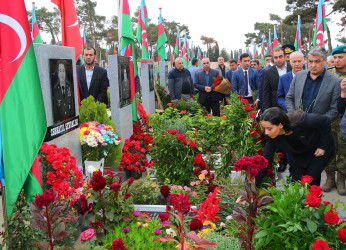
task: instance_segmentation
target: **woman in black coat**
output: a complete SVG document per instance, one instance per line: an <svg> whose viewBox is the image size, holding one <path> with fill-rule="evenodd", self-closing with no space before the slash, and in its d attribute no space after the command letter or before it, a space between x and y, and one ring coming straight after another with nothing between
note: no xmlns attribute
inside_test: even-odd
<svg viewBox="0 0 346 250"><path fill-rule="evenodd" d="M322 115L310 113L305 113L300 110L291 112L287 114L280 108L274 107L266 110L261 117L261 123L266 135L266 143L264 151L264 156L268 161L268 166L272 163L275 152L278 150L282 152L289 153L291 158L290 171L294 181L300 180L303 175L308 175L314 178L311 185L320 185L321 174L334 151L334 142L331 133L331 122L329 118ZM266 173L267 169L260 172L256 178L256 185L260 184Z"/></svg>

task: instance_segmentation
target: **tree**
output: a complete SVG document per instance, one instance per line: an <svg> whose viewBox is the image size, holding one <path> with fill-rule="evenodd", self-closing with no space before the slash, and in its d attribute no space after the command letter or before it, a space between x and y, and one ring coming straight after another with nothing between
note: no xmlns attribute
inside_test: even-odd
<svg viewBox="0 0 346 250"><path fill-rule="evenodd" d="M38 25L41 32L45 32L50 33L50 34L52 38L51 42L52 44L56 44L58 40L59 40L58 35L60 32L61 23L60 18L60 12L58 8L54 7L53 11L51 12L45 7L41 7L43 8L36 9L35 12ZM32 11L27 11L27 13L29 18L29 22L31 25L32 21Z"/></svg>
<svg viewBox="0 0 346 250"><path fill-rule="evenodd" d="M217 44L217 42L214 38L210 37L209 37L202 35L200 39L204 45L207 45L207 57L210 58L210 49L213 44Z"/></svg>
<svg viewBox="0 0 346 250"><path fill-rule="evenodd" d="M225 62L228 62L230 58L230 54L227 52L225 48L222 48L220 55L220 56L224 58Z"/></svg>
<svg viewBox="0 0 346 250"><path fill-rule="evenodd" d="M94 40L97 48L97 42L95 41L101 41L107 34L106 30L104 29L106 17L100 15L96 15L95 9L97 5L97 1L93 2L92 0L76 0L76 10L80 28L84 28L86 33L87 41L88 44L93 44Z"/></svg>

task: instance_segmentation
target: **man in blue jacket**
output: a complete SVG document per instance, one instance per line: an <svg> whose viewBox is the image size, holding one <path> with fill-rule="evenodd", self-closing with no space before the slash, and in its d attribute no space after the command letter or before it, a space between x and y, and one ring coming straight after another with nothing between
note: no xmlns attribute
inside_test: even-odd
<svg viewBox="0 0 346 250"><path fill-rule="evenodd" d="M304 56L301 52L297 51L296 51L290 54L290 64L292 67L292 71L289 72L281 76L280 75L279 81L277 95L277 102L280 107L286 112L287 111L286 109L285 98L289 90L290 86L291 83L295 74L303 69L304 61Z"/></svg>
<svg viewBox="0 0 346 250"><path fill-rule="evenodd" d="M213 78L215 77L216 78L219 74L218 70L212 69L210 67L210 62L209 58L204 58L202 61L203 70L197 73L196 76L195 89L196 87L199 91L199 101L206 109L210 114L211 109L214 116L220 116L220 103L219 103L221 95L220 93L214 91L212 87L213 83Z"/></svg>
<svg viewBox="0 0 346 250"><path fill-rule="evenodd" d="M252 68L250 68L250 56L245 53L240 56L240 63L241 67L232 74L232 92L243 96L245 100L246 99L248 100L249 104L253 104L254 103L252 95L252 91L257 90L257 83L258 71Z"/></svg>

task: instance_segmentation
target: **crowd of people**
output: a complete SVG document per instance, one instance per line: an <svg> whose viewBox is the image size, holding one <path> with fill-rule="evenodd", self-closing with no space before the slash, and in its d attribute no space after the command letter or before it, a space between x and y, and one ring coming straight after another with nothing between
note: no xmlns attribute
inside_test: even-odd
<svg viewBox="0 0 346 250"><path fill-rule="evenodd" d="M223 57L219 57L216 69L211 69L209 58L203 58L200 63L197 59L192 60L192 65L190 69L185 69L182 58L175 58L175 66L169 74L168 79L168 85L173 103L182 99L187 100L194 97L198 92L200 104L205 107L207 111L215 116L220 116L220 101L228 97L217 92L212 88L213 78L219 75L228 79L232 86L232 92L242 96L251 104L261 112L261 123L265 133L265 146L264 155L270 164L276 151L284 152L285 156L280 162L279 171L284 171L288 163L290 167L290 175L293 180L298 180L304 175L311 175L314 179L313 184L320 185L321 174L324 169L328 178L322 188L326 193L336 187L339 195L346 195L345 179L346 175L346 45L336 47L329 57L324 47L312 47L306 56L302 53L294 50L294 45L285 45L280 48L275 49L272 54L264 57L264 65L257 59L251 59L249 54L242 54L238 63L234 58L229 61L229 69L225 64ZM258 185L265 174L265 170L258 175L256 181ZM198 69L201 62L202 68Z"/></svg>

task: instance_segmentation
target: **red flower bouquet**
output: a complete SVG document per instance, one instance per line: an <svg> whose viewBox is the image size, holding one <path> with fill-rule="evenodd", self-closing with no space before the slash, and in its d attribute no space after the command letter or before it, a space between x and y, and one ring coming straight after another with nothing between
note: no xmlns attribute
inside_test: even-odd
<svg viewBox="0 0 346 250"><path fill-rule="evenodd" d="M213 83L212 87L214 91L224 94L230 94L231 92L232 86L228 79L226 79L219 75L219 76L213 78Z"/></svg>

